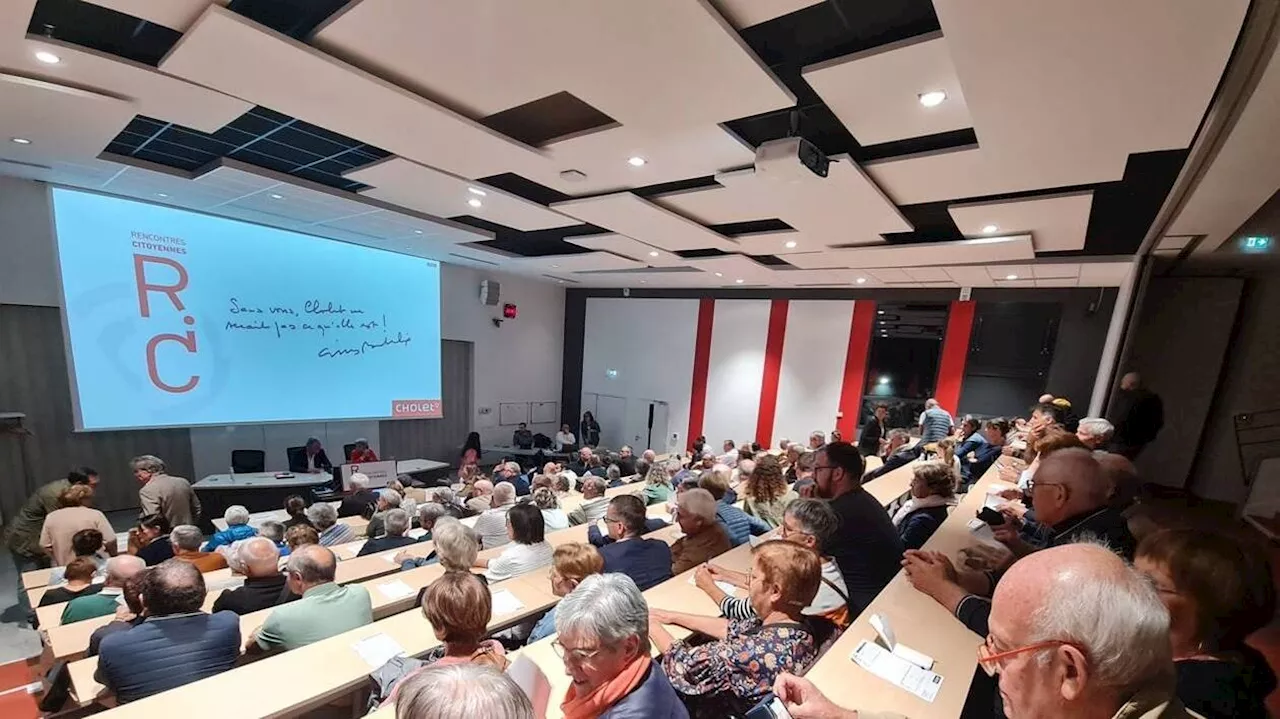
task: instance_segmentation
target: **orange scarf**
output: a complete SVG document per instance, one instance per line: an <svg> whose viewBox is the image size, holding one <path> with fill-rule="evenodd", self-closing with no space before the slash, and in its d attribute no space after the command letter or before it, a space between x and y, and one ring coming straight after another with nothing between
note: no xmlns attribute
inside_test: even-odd
<svg viewBox="0 0 1280 719"><path fill-rule="evenodd" d="M643 652L633 660L615 677L598 687L588 695L581 697L576 696L576 688L571 684L564 701L561 706L565 719L593 719L603 713L637 687L646 675L652 661L648 653Z"/></svg>

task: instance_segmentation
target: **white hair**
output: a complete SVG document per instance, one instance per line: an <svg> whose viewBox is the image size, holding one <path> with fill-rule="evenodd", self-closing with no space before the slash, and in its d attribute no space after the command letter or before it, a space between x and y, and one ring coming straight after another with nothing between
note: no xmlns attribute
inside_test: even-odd
<svg viewBox="0 0 1280 719"><path fill-rule="evenodd" d="M934 398L928 398L925 403L925 410L929 409L934 408L939 406L939 402Z"/></svg>
<svg viewBox="0 0 1280 719"><path fill-rule="evenodd" d="M306 516L310 523L319 531L323 531L337 523L337 512L335 508L329 504L324 502L315 502L306 509Z"/></svg>
<svg viewBox="0 0 1280 719"><path fill-rule="evenodd" d="M190 551L198 551L203 541L203 535L199 529L192 525L180 525L173 528L170 534L170 541L173 546L182 549Z"/></svg>
<svg viewBox="0 0 1280 719"><path fill-rule="evenodd" d="M130 460L130 466L131 470L140 470L162 475L166 470L166 465L161 459L153 455L141 455Z"/></svg>
<svg viewBox="0 0 1280 719"><path fill-rule="evenodd" d="M285 533L284 525L280 522L272 520L268 520L261 523L258 529L259 536L267 539L277 544L283 541Z"/></svg>
<svg viewBox="0 0 1280 719"><path fill-rule="evenodd" d="M1080 420L1078 427L1078 431L1088 436L1098 438L1104 441L1110 440L1114 433L1115 428L1113 424L1105 418L1095 417L1091 417Z"/></svg>
<svg viewBox="0 0 1280 719"><path fill-rule="evenodd" d="M478 716L487 719L533 719L534 714L531 701L524 691L505 673L492 668L469 662L460 664L431 666L407 678L398 689L398 699L395 706L395 719L473 719Z"/></svg>
<svg viewBox="0 0 1280 719"><path fill-rule="evenodd" d="M381 489L378 494L378 498L392 508L399 507L403 499L400 493L390 489Z"/></svg>
<svg viewBox="0 0 1280 719"><path fill-rule="evenodd" d="M417 511L420 525L425 529L429 529L433 527L438 520L444 516L448 516L444 505L437 502L427 502L417 506Z"/></svg>
<svg viewBox="0 0 1280 719"><path fill-rule="evenodd" d="M357 472L351 475L349 479L349 485L355 489L366 489L370 480L365 474Z"/></svg>
<svg viewBox="0 0 1280 719"><path fill-rule="evenodd" d="M454 517L444 516L438 519L432 531L432 537L440 564L448 570L469 571L478 556L480 542L477 534Z"/></svg>
<svg viewBox="0 0 1280 719"><path fill-rule="evenodd" d="M739 461L737 465L740 477L744 475L748 476L752 475L756 467L755 460L745 459Z"/></svg>
<svg viewBox="0 0 1280 719"><path fill-rule="evenodd" d="M815 430L809 434L809 440L817 440L821 443L825 443L825 436L824 432Z"/></svg>
<svg viewBox="0 0 1280 719"><path fill-rule="evenodd" d="M791 443L789 439L785 438L781 438L778 443L778 447L783 450L788 449Z"/></svg>
<svg viewBox="0 0 1280 719"><path fill-rule="evenodd" d="M641 639L642 651L647 651L649 618L646 601L632 578L622 573L589 575L557 605L555 623L557 633L561 635L582 633L597 638L601 646L616 645L632 635Z"/></svg>
<svg viewBox="0 0 1280 719"><path fill-rule="evenodd" d="M707 523L715 521L716 515L717 501L708 490L700 488L693 488L683 492L678 496L677 503L680 512L700 517Z"/></svg>
<svg viewBox="0 0 1280 719"><path fill-rule="evenodd" d="M450 487L438 487L428 491L428 502L435 502L443 505L454 504L456 496L454 490Z"/></svg>
<svg viewBox="0 0 1280 719"><path fill-rule="evenodd" d="M503 481L494 485L493 491L493 495L497 504L500 505L513 501L516 495L514 484L510 482Z"/></svg>
<svg viewBox="0 0 1280 719"><path fill-rule="evenodd" d="M717 463L710 470L710 475L721 481L726 485L728 485L732 477L732 469L725 464Z"/></svg>
<svg viewBox="0 0 1280 719"><path fill-rule="evenodd" d="M1161 678L1167 678L1173 667L1169 634L1170 618L1153 585L1134 569L1127 565L1119 572L1062 571L1056 574L1040 595L1040 605L1029 620L1031 634L1027 643L1055 640L1069 641L1083 648L1095 677L1102 686L1115 689L1122 696ZM1096 551L1111 553L1104 544L1095 544ZM1048 652L1041 652L1041 662L1048 656Z"/></svg>
<svg viewBox="0 0 1280 719"><path fill-rule="evenodd" d="M402 509L393 509L388 511L383 521L385 530L388 536L403 536L405 532L409 529L411 522L409 514Z"/></svg>
<svg viewBox="0 0 1280 719"><path fill-rule="evenodd" d="M239 505L232 505L225 510L224 514L224 518L228 526L244 525L249 523L250 514L246 507Z"/></svg>
<svg viewBox="0 0 1280 719"><path fill-rule="evenodd" d="M505 462L504 468L508 471L514 474L521 474L521 468L518 463L513 461Z"/></svg>

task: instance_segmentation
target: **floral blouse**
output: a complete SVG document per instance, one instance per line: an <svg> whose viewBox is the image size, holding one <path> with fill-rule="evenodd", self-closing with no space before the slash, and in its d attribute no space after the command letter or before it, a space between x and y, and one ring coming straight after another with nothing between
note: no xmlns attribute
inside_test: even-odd
<svg viewBox="0 0 1280 719"><path fill-rule="evenodd" d="M675 689L682 695L721 695L726 699L731 698L740 706L749 707L760 701L770 691L777 676L784 671L800 675L816 657L818 647L814 633L804 624L786 623L763 625L758 617L744 620L730 620L725 640L693 646L682 640L675 642L663 658L663 667Z"/></svg>

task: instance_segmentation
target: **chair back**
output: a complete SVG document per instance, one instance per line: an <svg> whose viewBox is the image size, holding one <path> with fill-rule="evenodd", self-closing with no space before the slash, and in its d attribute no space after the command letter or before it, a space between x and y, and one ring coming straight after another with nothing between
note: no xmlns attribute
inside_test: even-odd
<svg viewBox="0 0 1280 719"><path fill-rule="evenodd" d="M239 449L231 451L231 465L234 473L258 473L265 472L265 451L253 449Z"/></svg>
<svg viewBox="0 0 1280 719"><path fill-rule="evenodd" d="M351 461L352 453L356 445L353 443L348 444L344 444L343 448L345 460L349 463Z"/></svg>

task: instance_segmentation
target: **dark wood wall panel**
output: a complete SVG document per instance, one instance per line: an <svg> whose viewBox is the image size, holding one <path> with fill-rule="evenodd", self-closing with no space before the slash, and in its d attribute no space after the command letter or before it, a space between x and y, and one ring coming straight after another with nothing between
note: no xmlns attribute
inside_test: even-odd
<svg viewBox="0 0 1280 719"><path fill-rule="evenodd" d="M456 464L461 446L471 428L473 405L474 364L473 360L474 344L470 342L442 340L441 369L443 419L429 419L384 420L378 424L382 457L408 458L421 457Z"/></svg>
<svg viewBox="0 0 1280 719"><path fill-rule="evenodd" d="M87 464L99 470L102 479L97 496L97 507L108 511L138 506L137 485L128 468L128 459L141 454L153 454L165 460L174 474L190 477L193 471L189 432L185 429L90 432L75 432L60 313L58 308L0 304L0 412L25 412L25 425L32 434L25 439L31 476L23 477L18 445L12 436L0 437L0 503L8 520L35 485L63 476L71 465Z"/></svg>

